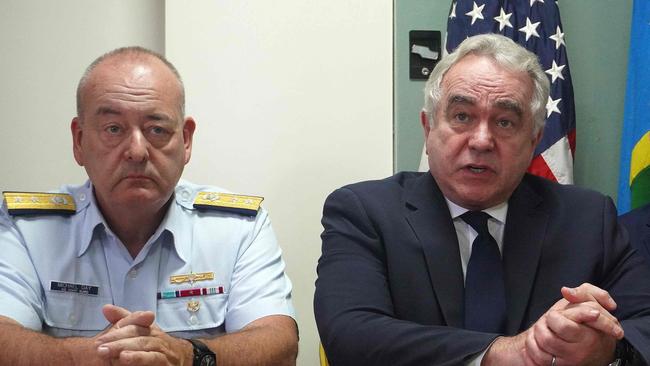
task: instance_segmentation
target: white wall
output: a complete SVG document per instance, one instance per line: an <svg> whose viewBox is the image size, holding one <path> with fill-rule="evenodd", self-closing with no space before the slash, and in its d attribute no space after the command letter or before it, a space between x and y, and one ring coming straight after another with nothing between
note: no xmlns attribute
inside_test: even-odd
<svg viewBox="0 0 650 366"><path fill-rule="evenodd" d="M121 0L72 0L50 1L28 0L1 0L0 5L0 109L1 113L0 130L0 190L48 190L56 188L65 183L82 183L85 179L85 172L73 162L69 124L75 113L75 89L82 72L93 59L112 48L138 44L164 53L164 9L162 0L125 1Z"/></svg>
<svg viewBox="0 0 650 366"><path fill-rule="evenodd" d="M326 1L283 0L211 1L167 1L166 8L162 0L63 0L59 1L1 0L0 9L0 108L2 112L0 151L0 190L44 190L85 180L85 173L72 159L69 123L75 113L74 96L76 84L87 64L103 52L124 45L141 45L166 54L177 66L187 85L187 112L195 117L198 123L193 157L184 177L199 183L219 185L235 191L265 196L294 286L294 303L297 308L301 339L299 365L317 365L317 337L312 309L316 262L320 252L320 219L323 200L329 192L346 183L389 175L392 169L392 2L332 0Z"/></svg>
<svg viewBox="0 0 650 366"><path fill-rule="evenodd" d="M166 54L178 68L186 84L188 105L186 110L198 120L193 158L184 176L199 182L217 184L238 192L263 195L282 247L289 274L294 284L294 304L297 309L301 337L299 365L317 365L317 337L312 307L316 263L320 252L320 220L323 201L328 193L345 183L390 175L392 170L392 2L371 0L290 1L286 0L264 0L230 1L195 0L190 2L168 1L166 11Z"/></svg>

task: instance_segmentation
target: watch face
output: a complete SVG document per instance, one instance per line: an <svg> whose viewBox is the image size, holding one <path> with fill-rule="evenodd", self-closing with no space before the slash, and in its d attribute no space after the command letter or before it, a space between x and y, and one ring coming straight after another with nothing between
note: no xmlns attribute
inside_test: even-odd
<svg viewBox="0 0 650 366"><path fill-rule="evenodd" d="M215 357L214 355L203 355L201 359L200 366L216 366L216 362Z"/></svg>

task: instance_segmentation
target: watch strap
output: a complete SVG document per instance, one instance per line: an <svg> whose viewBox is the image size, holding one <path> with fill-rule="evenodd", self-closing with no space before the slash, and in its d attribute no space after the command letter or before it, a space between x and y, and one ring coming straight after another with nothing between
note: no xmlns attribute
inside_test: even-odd
<svg viewBox="0 0 650 366"><path fill-rule="evenodd" d="M635 350L631 345L626 339L622 339L617 341L615 351L615 361L607 365L618 366L623 366L627 365L629 366L638 364L637 354Z"/></svg>
<svg viewBox="0 0 650 366"><path fill-rule="evenodd" d="M216 354L204 343L198 340L194 339L185 339L192 344L193 348L193 366L201 366L201 361L204 356L209 355L213 356L215 361L216 366Z"/></svg>

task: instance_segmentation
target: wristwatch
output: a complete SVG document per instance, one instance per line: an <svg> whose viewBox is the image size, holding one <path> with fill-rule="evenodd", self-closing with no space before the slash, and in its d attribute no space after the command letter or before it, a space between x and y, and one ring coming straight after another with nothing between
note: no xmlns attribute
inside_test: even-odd
<svg viewBox="0 0 650 366"><path fill-rule="evenodd" d="M624 339L617 341L615 351L615 360L607 366L622 366L635 364L635 353L631 345Z"/></svg>
<svg viewBox="0 0 650 366"><path fill-rule="evenodd" d="M193 339L186 339L191 343L193 347L193 366L215 366L217 365L215 353L208 348L203 342Z"/></svg>

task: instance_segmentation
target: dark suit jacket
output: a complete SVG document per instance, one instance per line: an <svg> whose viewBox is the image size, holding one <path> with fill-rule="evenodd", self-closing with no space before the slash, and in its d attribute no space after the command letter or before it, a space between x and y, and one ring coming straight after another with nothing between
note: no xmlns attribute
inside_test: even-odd
<svg viewBox="0 0 650 366"><path fill-rule="evenodd" d="M442 194L429 173L400 173L387 179L350 185L334 191L326 200L323 213L322 255L318 264L314 309L321 340L332 365L459 365L486 348L497 335L463 330L464 283L456 234L447 205ZM507 335L514 335L528 328L561 297L560 286L576 286L588 282L608 290L619 305L615 314L622 322L627 340L650 360L650 270L641 264L642 258L633 253L617 223L616 210L610 199L597 193L570 186L562 186L528 174L510 198L502 253L507 295Z"/></svg>
<svg viewBox="0 0 650 366"><path fill-rule="evenodd" d="M629 231L631 245L646 258L646 261L650 262L650 203L648 205L641 207L620 216L620 222Z"/></svg>

